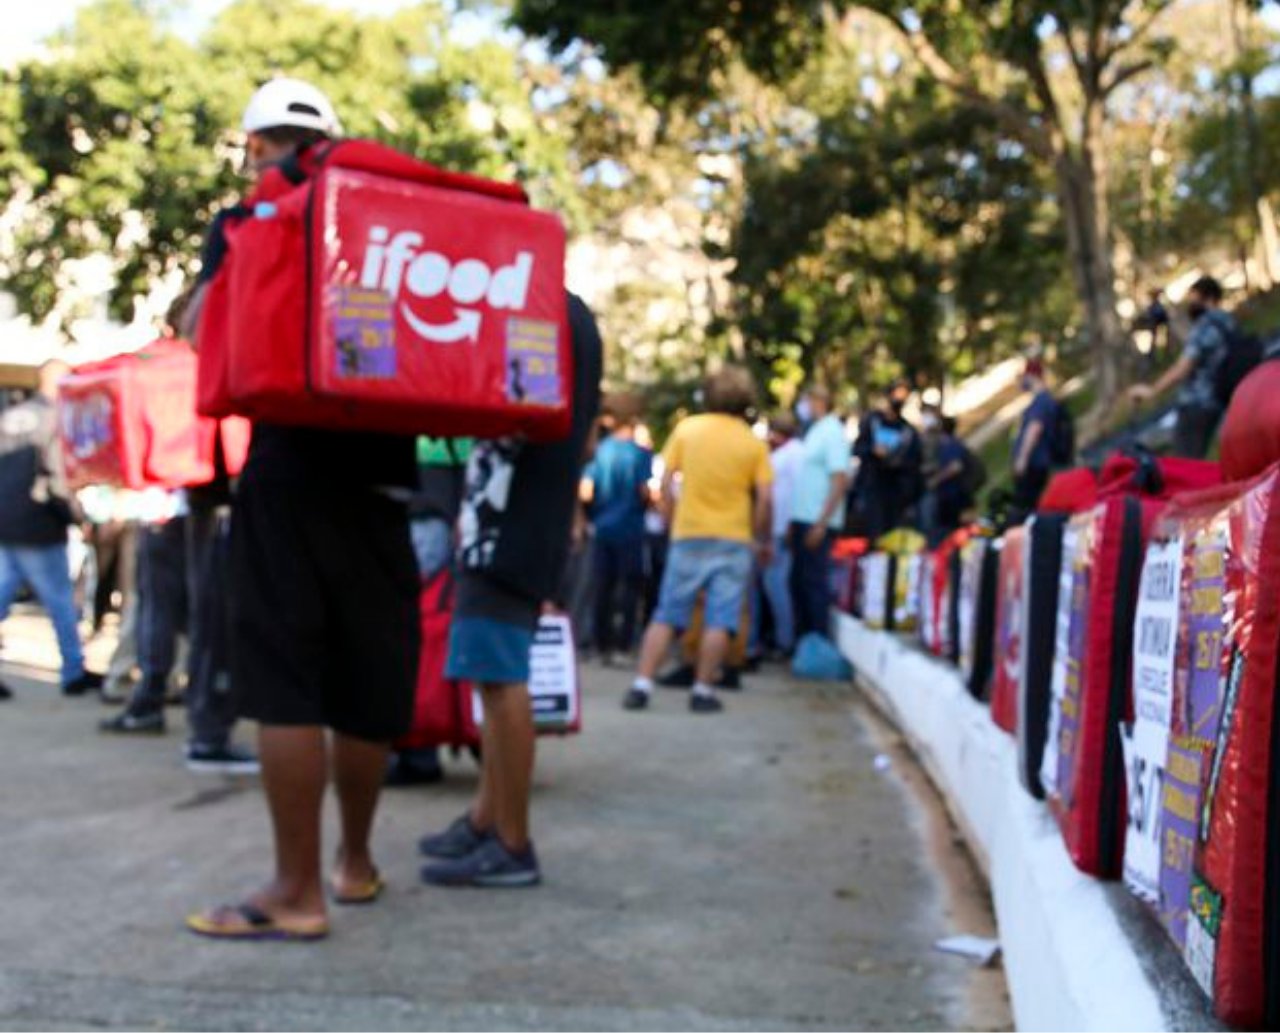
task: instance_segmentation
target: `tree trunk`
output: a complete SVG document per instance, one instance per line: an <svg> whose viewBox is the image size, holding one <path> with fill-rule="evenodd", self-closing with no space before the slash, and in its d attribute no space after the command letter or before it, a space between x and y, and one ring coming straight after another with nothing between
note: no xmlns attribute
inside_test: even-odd
<svg viewBox="0 0 1280 1033"><path fill-rule="evenodd" d="M1086 115L1084 140L1077 154L1064 141L1058 149L1055 170L1067 234L1068 248L1074 282L1084 318L1085 333L1093 356L1099 408L1114 404L1120 389L1120 371L1126 336L1118 313L1114 258L1112 248L1109 206L1106 197L1106 168L1101 146L1101 120L1099 115Z"/></svg>

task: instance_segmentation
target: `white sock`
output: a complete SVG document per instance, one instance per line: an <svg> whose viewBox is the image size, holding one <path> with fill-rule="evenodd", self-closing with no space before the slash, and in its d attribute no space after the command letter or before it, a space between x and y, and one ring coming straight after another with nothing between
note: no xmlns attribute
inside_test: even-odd
<svg viewBox="0 0 1280 1033"><path fill-rule="evenodd" d="M715 691L713 687L699 681L694 684L692 691L694 695L704 697L715 697Z"/></svg>
<svg viewBox="0 0 1280 1033"><path fill-rule="evenodd" d="M647 695L652 692L654 685L652 679L645 677L638 677L633 681L632 688Z"/></svg>

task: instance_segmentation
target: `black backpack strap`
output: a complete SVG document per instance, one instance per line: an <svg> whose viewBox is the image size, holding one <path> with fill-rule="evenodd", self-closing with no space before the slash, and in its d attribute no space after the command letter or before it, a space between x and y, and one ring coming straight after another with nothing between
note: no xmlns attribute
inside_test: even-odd
<svg viewBox="0 0 1280 1033"><path fill-rule="evenodd" d="M1144 446L1135 442L1124 449L1124 454L1135 460L1138 465L1131 478L1131 483L1134 489L1143 494L1154 496L1162 494L1164 487L1164 476L1156 456Z"/></svg>
<svg viewBox="0 0 1280 1033"><path fill-rule="evenodd" d="M308 165L314 170L323 166L332 155L339 143L335 140L327 140L302 150L295 150L280 162L278 166L285 177L292 185L297 186L305 182L312 173L303 165L303 156L308 155Z"/></svg>

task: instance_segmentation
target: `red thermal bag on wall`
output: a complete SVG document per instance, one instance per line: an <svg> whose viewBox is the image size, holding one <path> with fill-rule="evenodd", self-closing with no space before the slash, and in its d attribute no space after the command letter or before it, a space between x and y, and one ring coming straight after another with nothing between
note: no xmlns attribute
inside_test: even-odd
<svg viewBox="0 0 1280 1033"><path fill-rule="evenodd" d="M565 234L558 217L531 209L520 187L449 173L372 142L352 140L313 149L289 165L269 170L240 216L226 219L227 256L210 284L200 324L200 411L210 416L237 414L268 422L336 429L497 437L520 432L539 441L560 438L569 430L572 376L564 276Z"/></svg>
<svg viewBox="0 0 1280 1033"><path fill-rule="evenodd" d="M1226 1023L1256 1028L1280 1029L1280 726L1276 712L1280 621L1280 465L1254 479L1176 498L1159 521L1153 539L1153 554L1163 547L1182 560L1176 604L1177 636L1156 643L1166 654L1160 669L1174 675L1139 694L1147 763L1159 766L1146 797L1146 832L1154 840L1146 852L1141 881L1153 886L1160 919Z"/></svg>
<svg viewBox="0 0 1280 1033"><path fill-rule="evenodd" d="M171 489L210 483L215 477L215 454L220 436L227 472L234 475L242 468L248 447L249 427L244 420L217 421L197 417L195 406L197 358L188 343L175 339L160 339L137 351L80 367L60 381L57 404L59 437L67 479L72 490L98 484L134 490L156 487Z"/></svg>
<svg viewBox="0 0 1280 1033"><path fill-rule="evenodd" d="M445 674L453 610L454 578L447 566L424 583L420 594L421 648L412 722L409 732L394 744L400 750L440 746L477 746L480 742L480 731L474 719L471 684L450 679Z"/></svg>
<svg viewBox="0 0 1280 1033"><path fill-rule="evenodd" d="M1009 529L1005 534L1003 547L1000 552L995 603L995 646L992 667L991 714L994 723L1012 736L1017 732L1017 703L1021 665L1024 579L1026 544L1026 528L1020 526Z"/></svg>
<svg viewBox="0 0 1280 1033"><path fill-rule="evenodd" d="M935 656L956 660L958 648L958 605L957 592L960 572L959 553L975 532L972 528L964 527L953 532L935 549L923 554L919 573L920 595L920 637L926 649Z"/></svg>
<svg viewBox="0 0 1280 1033"><path fill-rule="evenodd" d="M1082 871L1105 879L1120 876L1125 837L1125 781L1120 722L1132 719L1130 684L1134 613L1146 539L1156 518L1172 494L1219 484L1222 475L1216 462L1114 456L1104 468L1098 504L1070 521L1062 542L1063 588L1058 594L1059 626L1065 634L1055 647L1048 733L1042 767L1042 784L1073 861Z"/></svg>
<svg viewBox="0 0 1280 1033"><path fill-rule="evenodd" d="M1280 459L1280 360L1272 359L1261 364L1240 382L1232 396L1220 433L1221 457L1225 477L1229 480L1244 480L1258 475Z"/></svg>

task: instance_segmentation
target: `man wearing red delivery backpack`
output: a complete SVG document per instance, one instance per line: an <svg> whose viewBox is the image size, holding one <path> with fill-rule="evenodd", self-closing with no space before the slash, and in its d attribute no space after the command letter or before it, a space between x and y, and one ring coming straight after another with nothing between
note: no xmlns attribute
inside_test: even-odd
<svg viewBox="0 0 1280 1033"><path fill-rule="evenodd" d="M264 887L234 903L191 916L187 926L197 934L224 939L316 940L328 935L328 903L361 904L376 900L383 885L370 851L370 834L391 742L409 728L418 655L418 581L405 504L418 478L413 436L279 426L257 421L233 511L230 572L232 596L232 675L246 716L260 722L260 766L274 833L275 873ZM243 116L248 166L258 176L277 166L289 178L305 178L307 151L339 133L339 122L327 98L312 85L278 78L258 89ZM341 838L332 870L322 875L321 812L330 767L339 801ZM226 256L225 222L252 211L243 207L221 214L210 230L204 261L216 267ZM195 325L204 293L194 298L188 325Z"/></svg>

